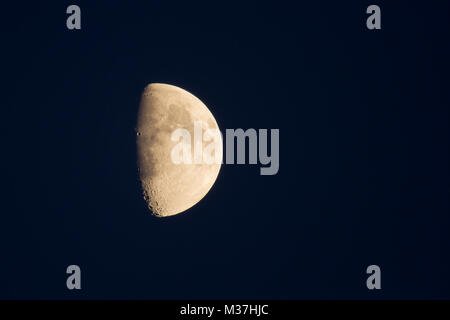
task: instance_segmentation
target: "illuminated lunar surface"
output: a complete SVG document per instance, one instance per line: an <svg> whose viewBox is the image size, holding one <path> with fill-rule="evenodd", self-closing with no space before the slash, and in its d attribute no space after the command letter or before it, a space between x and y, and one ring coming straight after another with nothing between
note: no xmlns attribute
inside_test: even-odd
<svg viewBox="0 0 450 320"><path fill-rule="evenodd" d="M207 107L196 97L190 93L178 87L165 84L153 83L146 87L142 95L138 113L137 128L137 153L139 174L144 198L147 203L148 207L155 216L162 217L171 216L182 212L190 208L200 201L209 191L217 178L221 165L220 163L176 164L171 160L171 151L178 142L171 139L173 131L180 127L188 130L193 140L194 134L194 121L201 121L203 133L206 129L219 129L214 117ZM222 154L222 141L220 137L220 154ZM195 148L192 147L192 157Z"/></svg>

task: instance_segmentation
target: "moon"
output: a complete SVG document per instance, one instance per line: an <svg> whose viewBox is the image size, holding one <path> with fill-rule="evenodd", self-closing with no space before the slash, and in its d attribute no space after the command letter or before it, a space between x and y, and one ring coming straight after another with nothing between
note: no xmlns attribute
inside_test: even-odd
<svg viewBox="0 0 450 320"><path fill-rule="evenodd" d="M221 167L221 163L181 163L177 164L172 161L171 154L172 150L177 143L171 139L173 131L180 128L188 130L191 137L194 137L194 121L200 121L202 128L202 136L206 129L220 129L213 115L202 101L187 91L172 85L157 83L153 83L146 86L142 94L137 119L137 162L143 196L151 213L158 217L166 217L178 214L187 210L199 202L211 189L217 178ZM220 156L223 150L222 138L220 135Z"/></svg>

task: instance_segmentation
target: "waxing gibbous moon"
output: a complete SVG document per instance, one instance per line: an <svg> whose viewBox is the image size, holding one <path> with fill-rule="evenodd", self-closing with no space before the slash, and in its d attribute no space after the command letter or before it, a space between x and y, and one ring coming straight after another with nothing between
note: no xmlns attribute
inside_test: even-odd
<svg viewBox="0 0 450 320"><path fill-rule="evenodd" d="M201 200L211 189L220 171L221 163L182 163L176 164L171 157L171 152L178 142L172 140L172 133L177 129L186 129L192 138L194 137L194 122L201 123L202 134L208 129L219 129L216 120L210 111L202 101L187 91L178 87L166 84L154 83L148 85L142 93L137 122L137 154L139 174L143 195L148 207L155 216L164 217L175 215L189 209ZM222 155L223 143L220 135L220 150L215 150Z"/></svg>

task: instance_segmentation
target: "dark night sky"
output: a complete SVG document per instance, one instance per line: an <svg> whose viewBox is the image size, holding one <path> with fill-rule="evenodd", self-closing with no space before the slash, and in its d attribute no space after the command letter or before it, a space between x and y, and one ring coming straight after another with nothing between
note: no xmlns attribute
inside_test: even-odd
<svg viewBox="0 0 450 320"><path fill-rule="evenodd" d="M449 128L449 48L450 5L444 1L360 1L296 1L297 5L222 2L169 4L164 1L121 2L99 1L44 3L36 2L2 5L2 73L5 83L2 87L2 123L4 135L2 210L0 216L0 298L66 299L125 298L151 299L180 298L328 298L450 298ZM280 170L276 176L259 176L259 165L224 165L212 190L201 202L185 213L168 219L156 219L149 214L140 193L137 177L135 135L136 113L142 88L153 81L178 85L199 97L213 111L220 128L280 128ZM66 266L77 263L82 269L82 291L66 290ZM383 29L370 32L366 27L366 7L371 4L381 5ZM378 264L382 272L382 291L368 291L365 285L367 265ZM82 13L82 31L69 31L66 27L66 7L78 3Z"/></svg>

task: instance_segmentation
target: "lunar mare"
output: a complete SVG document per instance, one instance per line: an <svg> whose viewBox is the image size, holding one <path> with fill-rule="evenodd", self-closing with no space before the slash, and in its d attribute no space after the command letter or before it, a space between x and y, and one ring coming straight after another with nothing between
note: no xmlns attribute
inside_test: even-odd
<svg viewBox="0 0 450 320"><path fill-rule="evenodd" d="M191 136L194 137L194 121L201 122L203 133L208 129L219 129L216 120L205 104L196 97L185 90L175 86L164 84L154 83L148 85L142 93L137 122L137 154L139 174L143 195L148 207L155 216L162 217L171 216L182 212L190 208L200 201L211 189L220 171L221 163L197 163L187 164L183 163L175 164L171 158L171 151L177 143L171 139L172 133L177 129L182 128L188 130ZM220 137L220 152L222 153L223 143ZM207 147L204 142L203 148Z"/></svg>

